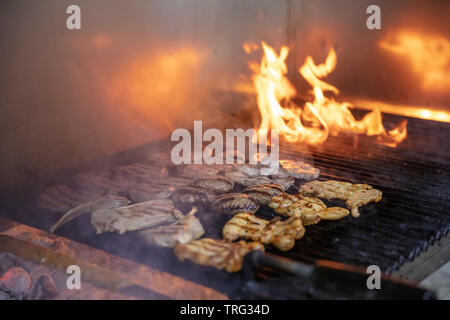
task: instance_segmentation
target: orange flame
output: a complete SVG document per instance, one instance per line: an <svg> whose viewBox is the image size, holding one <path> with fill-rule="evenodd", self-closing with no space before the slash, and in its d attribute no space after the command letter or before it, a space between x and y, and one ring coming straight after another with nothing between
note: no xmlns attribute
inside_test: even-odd
<svg viewBox="0 0 450 320"><path fill-rule="evenodd" d="M441 35L420 35L416 33L405 31L401 31L390 35L379 43L380 47L398 55L406 57L415 72L422 77L422 88L426 90L441 91L447 91L450 87L450 41Z"/></svg>
<svg viewBox="0 0 450 320"><path fill-rule="evenodd" d="M262 46L264 55L259 66L254 64L250 65L254 72L253 81L257 96L257 102L261 117L261 123L258 131L258 135L264 135L271 129L278 129L281 136L291 142L305 142L309 144L319 144L324 142L330 134L335 136L341 133L364 134L371 136L377 135L380 143L394 147L406 138L406 120L390 131L386 131L382 123L381 111L377 107L364 116L362 120L356 120L350 110L354 106L347 102L340 103L331 98L326 97L324 92L330 92L336 95L339 94L339 90L333 86L321 80L334 70L337 60L336 52L331 49L325 62L319 65L315 64L312 57L308 56L304 64L299 70L300 74L313 88L314 100L306 103L303 108L295 105L290 99L296 94L296 90L286 77L287 69L285 61L289 52L289 48L285 46L281 48L279 56L270 46L263 42Z"/></svg>

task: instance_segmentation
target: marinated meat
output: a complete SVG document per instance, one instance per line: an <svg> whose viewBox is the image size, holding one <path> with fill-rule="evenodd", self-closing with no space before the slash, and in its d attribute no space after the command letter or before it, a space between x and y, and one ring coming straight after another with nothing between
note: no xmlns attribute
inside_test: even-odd
<svg viewBox="0 0 450 320"><path fill-rule="evenodd" d="M272 244L279 249L283 251L290 250L295 244L295 240L303 237L305 231L300 217L295 216L283 221L278 217L269 221L255 217L253 214L247 213L239 213L230 220L228 221L223 230L223 235L224 239L233 241L239 238L249 239L254 241L258 241L264 244Z"/></svg>
<svg viewBox="0 0 450 320"><path fill-rule="evenodd" d="M172 200L177 203L188 204L208 204L212 202L215 198L215 194L212 190L196 187L189 186L185 186L176 189L172 196Z"/></svg>
<svg viewBox="0 0 450 320"><path fill-rule="evenodd" d="M267 205L271 201L272 197L280 195L284 192L284 188L280 185L272 183L265 183L267 184L262 184L249 187L243 190L243 193L247 194L250 198L262 205Z"/></svg>
<svg viewBox="0 0 450 320"><path fill-rule="evenodd" d="M320 174L320 170L302 161L288 160L279 160L282 167L287 173L289 175L295 178L310 181L318 178Z"/></svg>
<svg viewBox="0 0 450 320"><path fill-rule="evenodd" d="M269 203L269 207L273 208L275 212L279 214L286 215L287 213L288 208L293 204L299 200L299 197L290 194L284 193L283 193L279 195L272 198L272 199Z"/></svg>
<svg viewBox="0 0 450 320"><path fill-rule="evenodd" d="M244 256L251 251L258 250L264 251L264 245L258 242L249 242L241 241L232 243L225 240L219 240L207 238L197 240L184 244L175 243L174 247L174 252L178 259L181 261L188 259L197 264L213 267L220 270L225 270L229 272L236 272L241 269Z"/></svg>
<svg viewBox="0 0 450 320"><path fill-rule="evenodd" d="M98 193L102 195L111 194L118 194L127 190L136 182L130 180L120 181L115 181L106 177L101 176L93 173L85 173L83 174L78 174L75 178L75 182L82 188L86 190L91 190Z"/></svg>
<svg viewBox="0 0 450 320"><path fill-rule="evenodd" d="M141 238L148 244L166 247L173 247L175 243L185 244L201 237L205 232L200 220L194 216L194 215L197 210L195 207L191 212L179 220L171 224L149 229L141 230L138 233Z"/></svg>
<svg viewBox="0 0 450 320"><path fill-rule="evenodd" d="M302 186L300 190L300 194L315 196L326 199L337 199L346 200L346 207L351 210L352 216L356 218L359 214L358 208L372 201L379 202L382 198L382 192L376 189L373 189L370 185L364 184L353 184L352 183L331 180L327 181L315 181L309 182Z"/></svg>

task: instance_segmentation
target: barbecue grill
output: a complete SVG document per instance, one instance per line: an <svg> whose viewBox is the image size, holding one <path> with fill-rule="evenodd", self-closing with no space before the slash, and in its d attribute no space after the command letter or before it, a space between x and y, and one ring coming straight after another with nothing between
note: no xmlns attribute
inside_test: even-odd
<svg viewBox="0 0 450 320"><path fill-rule="evenodd" d="M324 221L307 227L305 236L297 241L293 249L283 252L270 245L266 246L266 253L252 252L245 257L242 270L234 274L176 259L172 249L149 246L134 232L97 234L91 224L89 215L83 215L59 228L54 236L46 232L60 216L36 206L39 196L47 187L60 184L77 189L74 178L77 174L87 172L107 172L115 167L147 161L156 154L170 154L173 144L167 131L161 130L147 143L133 135L126 147L112 147L105 153L94 151L84 135L85 150L91 150L91 159L49 168L44 165L38 170L24 171L21 178L0 186L0 276L6 271L3 266L20 265L27 269L54 272L55 281L63 281L66 264L82 264L88 271L89 294L77 296L67 291L60 292L62 298L220 299L293 299L316 298L322 299L435 298L435 293L417 287L416 283L449 261L450 195L450 120L437 121L437 117L417 117L409 108L407 112L399 107L383 112L383 125L387 132L396 128L403 120L407 120L407 134L404 139L390 146L383 142L380 134L366 134L343 130L339 135L329 134L324 143L290 142L281 137L279 159L302 160L320 169L319 181L334 180L368 184L384 193L382 200L359 208L360 218L347 217L336 221ZM205 121L204 128L251 128L259 121L254 92L247 94L235 87L211 90L212 94L219 101L217 110L191 113ZM304 47L315 48L323 57L324 49L317 49L317 39L305 38L305 45L300 48L294 44L304 32L322 29L316 26L327 16L314 19L314 14L332 1L323 1L316 6L310 1L286 1L280 16L286 15L286 35L293 54L286 61L289 68L287 75L296 86L305 86L292 71L298 69L298 57L304 58ZM349 95L373 97L384 93L385 87L392 86L390 98L401 100L406 80L397 75L395 81L387 80L384 87L372 76L367 84L350 90ZM221 239L223 226L231 217L214 213L206 206L200 206L197 215L205 229L205 237ZM366 289L367 266L377 265L384 274L382 291ZM346 89L357 71L347 65L347 77L341 74L334 79ZM446 98L444 93L417 102L431 105L429 113ZM269 206L261 206L255 214L260 218L271 219L277 216ZM351 113L359 120L368 114L368 106L355 106ZM94 37L94 47L100 51L109 46L108 38ZM297 30L294 25L299 13L310 12L305 24ZM296 106L304 105L309 97L299 94L292 98ZM343 200L323 200L327 205L345 207ZM288 192L295 193L305 181L298 179ZM135 106L136 117L153 118ZM344 50L336 51L344 56L344 67L352 57ZM181 114L192 120L187 102ZM164 112L157 111L154 119L164 120ZM337 39L338 47L348 45L348 40ZM260 4L262 12L274 8L268 4ZM227 5L215 3L209 10L219 9ZM324 31L338 22L331 18L330 25L324 24ZM237 184L232 192L240 192L245 188ZM348 33L351 26L345 23L341 30ZM112 111L118 119L121 111L119 107ZM367 58L372 62L380 58L375 54ZM193 122L186 122L180 122L190 130ZM45 262L39 261L40 254L49 257ZM26 162L28 153L25 149L22 161ZM448 115L448 107L438 111ZM181 50L184 58L191 52ZM24 119L25 126L34 120ZM108 95L118 88L107 89ZM422 99L413 92L413 99ZM355 37L366 43L358 33ZM388 62L387 73L393 69ZM159 3L154 10L165 6ZM379 78L387 75L380 71ZM186 93L179 91L184 100ZM164 60L169 66L172 60ZM175 166L170 166L171 175ZM185 213L190 208L181 208Z"/></svg>

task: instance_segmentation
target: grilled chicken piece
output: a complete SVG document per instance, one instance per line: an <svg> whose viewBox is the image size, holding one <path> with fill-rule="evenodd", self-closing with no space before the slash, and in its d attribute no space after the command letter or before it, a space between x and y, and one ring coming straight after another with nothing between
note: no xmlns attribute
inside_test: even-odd
<svg viewBox="0 0 450 320"><path fill-rule="evenodd" d="M338 220L343 218L347 216L350 212L349 210L344 208L338 207L330 207L325 210L317 213L320 219L323 220Z"/></svg>
<svg viewBox="0 0 450 320"><path fill-rule="evenodd" d="M141 238L147 243L152 245L156 245L164 247L173 247L175 243L185 244L201 237L205 232L200 220L194 216L198 208L193 208L193 210L181 219L171 224L149 229L141 230L138 233Z"/></svg>
<svg viewBox="0 0 450 320"><path fill-rule="evenodd" d="M188 204L209 204L214 200L215 196L214 192L212 190L196 187L184 186L176 189L172 196L172 200L177 203Z"/></svg>
<svg viewBox="0 0 450 320"><path fill-rule="evenodd" d="M358 209L359 207L367 204L373 201L373 202L377 203L378 202L382 199L382 192L376 189L369 189L371 190L367 190L355 193L346 201L346 205L351 211L351 213L353 217L357 217L360 215Z"/></svg>
<svg viewBox="0 0 450 320"><path fill-rule="evenodd" d="M346 200L346 207L351 210L352 216L356 218L359 214L358 208L372 201L379 202L382 197L382 192L376 189L373 189L370 185L364 184L353 184L352 183L331 180L327 181L315 181L309 182L302 186L300 190L300 194L315 196L326 199L337 199Z"/></svg>
<svg viewBox="0 0 450 320"><path fill-rule="evenodd" d="M283 169L292 177L299 179L310 181L318 178L320 174L320 170L302 161L286 160L280 160L280 163Z"/></svg>
<svg viewBox="0 0 450 320"><path fill-rule="evenodd" d="M300 239L304 236L305 230L302 224L302 218L295 216L281 222L279 217L272 219L270 222L266 220L255 217L253 214L247 213L239 213L227 222L222 232L224 239L233 241L239 238L249 239L254 241L258 241L264 244L272 244L280 250L285 251L292 249L295 244L295 240Z"/></svg>
<svg viewBox="0 0 450 320"><path fill-rule="evenodd" d="M105 232L112 232L116 231L122 234L127 231L131 231L144 229L164 223L169 223L174 222L182 218L183 214L173 206L172 200L163 199L159 200L152 200L135 204L128 206L111 209L103 209L92 211L91 224L96 228L97 234Z"/></svg>
<svg viewBox="0 0 450 320"><path fill-rule="evenodd" d="M302 197L297 201L286 208L282 211L283 213L277 212L283 215L290 217L296 216L301 217L304 226L307 226L318 223L320 220L319 213L324 211L328 208L326 206L320 199L311 197Z"/></svg>
<svg viewBox="0 0 450 320"><path fill-rule="evenodd" d="M187 185L191 182L186 179L172 177L168 176L168 177L154 179L151 183L141 183L137 184L129 189L129 193L132 200L136 202L141 202L149 200L162 199L168 198L172 196L176 189Z"/></svg>
<svg viewBox="0 0 450 320"><path fill-rule="evenodd" d="M226 164L210 164L212 165L204 164L187 164L185 165L179 165L176 167L175 174L178 178L179 177L190 179L194 179L199 176L210 175L217 175L221 172L232 170L234 166L233 164L228 165Z"/></svg>
<svg viewBox="0 0 450 320"><path fill-rule="evenodd" d="M280 185L272 183L268 183L266 184L257 185L244 189L242 192L246 194L253 200L263 205L267 205L271 201L272 197L280 195L284 193L284 188Z"/></svg>
<svg viewBox="0 0 450 320"><path fill-rule="evenodd" d="M218 196L212 203L211 207L215 211L220 213L229 214L234 214L242 212L249 212L253 213L257 211L259 207L259 204L248 196L249 195L238 193L229 193L231 194L226 194Z"/></svg>
<svg viewBox="0 0 450 320"><path fill-rule="evenodd" d="M44 209L56 212L65 212L78 205L85 202L90 201L97 199L101 197L99 194L90 192L76 192L72 190L66 186L62 185L55 185L57 186L48 187L39 195L38 206Z"/></svg>
<svg viewBox="0 0 450 320"><path fill-rule="evenodd" d="M49 229L50 233L54 233L55 230L65 224L84 214L93 212L93 211L101 209L110 209L124 206L128 205L131 201L121 196L109 195L98 199L81 204L71 209L67 212L54 224Z"/></svg>
<svg viewBox="0 0 450 320"><path fill-rule="evenodd" d="M181 261L188 259L197 264L213 267L220 270L224 269L229 272L236 272L241 269L244 256L251 251L258 250L264 251L264 245L258 242L254 242L246 243L245 241L241 241L232 243L225 240L219 240L208 238L205 238L185 244L176 243L174 246L174 252L178 259Z"/></svg>
<svg viewBox="0 0 450 320"><path fill-rule="evenodd" d="M199 176L194 180L192 184L193 186L212 190L217 194L229 192L234 188L234 184L233 180L228 177L216 175L202 175L204 176Z"/></svg>
<svg viewBox="0 0 450 320"><path fill-rule="evenodd" d="M288 208L296 202L299 201L299 197L289 194L285 193L281 193L283 194L273 197L269 203L269 207L273 208L275 212L279 214L286 215L287 213Z"/></svg>
<svg viewBox="0 0 450 320"><path fill-rule="evenodd" d="M132 186L135 182L128 180L115 181L111 179L92 173L86 173L82 174L78 174L74 179L77 184L82 188L96 192L102 195L111 194L118 194L127 190Z"/></svg>

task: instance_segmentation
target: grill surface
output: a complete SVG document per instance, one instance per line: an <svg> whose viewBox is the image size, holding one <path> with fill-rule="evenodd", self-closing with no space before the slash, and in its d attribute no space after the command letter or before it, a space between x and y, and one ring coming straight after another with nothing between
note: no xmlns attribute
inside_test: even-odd
<svg viewBox="0 0 450 320"><path fill-rule="evenodd" d="M446 235L450 226L450 216L448 212L450 201L449 185L450 181L449 173L450 153L449 143L450 125L431 121L408 119L408 138L396 148L389 148L376 143L374 137L331 137L321 146L311 147L307 150L289 144L280 146L280 158L309 160L321 170L320 180L332 179L369 184L383 192L383 200L376 204L370 204L360 209L361 216L357 219L349 217L339 221L323 221L316 225L308 227L305 237L289 252L283 253L273 248L268 247L269 252L305 262L312 262L316 259L324 259L364 266L375 264L388 273L392 273L408 260L412 260L429 246ZM133 233L95 235L94 229L90 225L88 216L83 216L59 229L58 234L181 276L214 287L233 296L243 281L240 274L229 274L210 268L201 267L189 262L179 263L170 249L150 248L141 243ZM46 183L40 181L1 191L3 214L12 219L46 230L58 217L36 208L35 199ZM145 160L145 156L153 149L153 144L93 162L80 169L89 170ZM198 215L205 227L207 237L220 238L222 228L228 218L217 215L202 209ZM75 171L63 173L57 180L68 185ZM257 214L267 218L273 217L273 212L268 208L261 208ZM388 116L385 120L386 127L399 121L398 117ZM342 206L344 202L332 201L327 203Z"/></svg>

